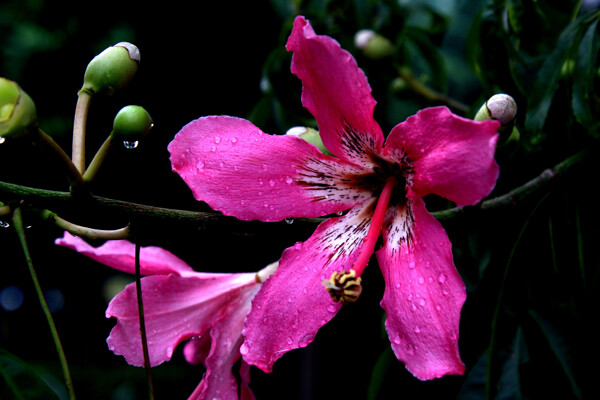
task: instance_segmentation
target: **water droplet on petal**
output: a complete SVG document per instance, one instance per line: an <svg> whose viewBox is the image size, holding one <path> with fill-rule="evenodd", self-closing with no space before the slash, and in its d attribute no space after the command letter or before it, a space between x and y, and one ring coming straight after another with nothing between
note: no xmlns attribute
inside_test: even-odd
<svg viewBox="0 0 600 400"><path fill-rule="evenodd" d="M417 326L415 326L414 331L416 333L420 333L421 331L419 327Z"/></svg>
<svg viewBox="0 0 600 400"><path fill-rule="evenodd" d="M444 274L440 274L438 278L438 280L440 283L444 283L445 282L447 278Z"/></svg>
<svg viewBox="0 0 600 400"><path fill-rule="evenodd" d="M216 146L212 146L211 149L212 152L215 152L216 150Z"/></svg>
<svg viewBox="0 0 600 400"><path fill-rule="evenodd" d="M410 261L409 264L409 269L413 269L417 266L416 265L414 261Z"/></svg>
<svg viewBox="0 0 600 400"><path fill-rule="evenodd" d="M425 302L426 303L424 299L420 299L419 301L419 305L421 306L425 306Z"/></svg>
<svg viewBox="0 0 600 400"><path fill-rule="evenodd" d="M205 164L202 160L199 160L196 165L197 169L202 170L204 168Z"/></svg>
<svg viewBox="0 0 600 400"><path fill-rule="evenodd" d="M398 289L402 286L401 285L400 283L396 283L395 286L396 289Z"/></svg>
<svg viewBox="0 0 600 400"><path fill-rule="evenodd" d="M234 144L238 142L238 139L235 137L234 136L231 140L231 143L235 143Z"/></svg>
<svg viewBox="0 0 600 400"><path fill-rule="evenodd" d="M138 147L139 143L139 141L123 141L123 146L127 149L134 149Z"/></svg>
<svg viewBox="0 0 600 400"><path fill-rule="evenodd" d="M337 307L335 305L331 304L329 306L328 304L327 310L332 313L335 313L337 311Z"/></svg>
<svg viewBox="0 0 600 400"><path fill-rule="evenodd" d="M288 337L287 340L288 345L292 345L293 341L291 337Z"/></svg>
<svg viewBox="0 0 600 400"><path fill-rule="evenodd" d="M218 136L217 135L214 139L215 143L218 144L221 142L221 138Z"/></svg>
<svg viewBox="0 0 600 400"><path fill-rule="evenodd" d="M311 334L307 334L300 339L298 343L299 347L305 347L312 341L314 336Z"/></svg>
<svg viewBox="0 0 600 400"><path fill-rule="evenodd" d="M292 178L288 176L289 177L286 177L285 181L287 184L291 184L293 182Z"/></svg>
<svg viewBox="0 0 600 400"><path fill-rule="evenodd" d="M260 184L258 185L263 185L264 183L262 179L259 179L258 183Z"/></svg>
<svg viewBox="0 0 600 400"><path fill-rule="evenodd" d="M402 343L401 339L399 337L395 337L397 338L394 338L394 343L398 345Z"/></svg>
<svg viewBox="0 0 600 400"><path fill-rule="evenodd" d="M423 277L419 277L418 279L418 283L422 285L423 283L424 285L424 279Z"/></svg>
<svg viewBox="0 0 600 400"><path fill-rule="evenodd" d="M244 355L248 354L249 350L249 349L246 343L243 343L240 348L240 354Z"/></svg>
<svg viewBox="0 0 600 400"><path fill-rule="evenodd" d="M302 242L296 242L294 245L294 247L296 250L300 250L302 247Z"/></svg>
<svg viewBox="0 0 600 400"><path fill-rule="evenodd" d="M413 299L413 295L411 294L409 294L408 299L407 297L408 301L412 301Z"/></svg>
<svg viewBox="0 0 600 400"><path fill-rule="evenodd" d="M267 171L268 167L268 165L267 164L263 164L262 167L264 171Z"/></svg>
<svg viewBox="0 0 600 400"><path fill-rule="evenodd" d="M269 186L274 187L275 185L275 181L271 179L270 181L269 179Z"/></svg>
<svg viewBox="0 0 600 400"><path fill-rule="evenodd" d="M285 221L287 224L292 224L294 221L294 219L292 218L286 218Z"/></svg>

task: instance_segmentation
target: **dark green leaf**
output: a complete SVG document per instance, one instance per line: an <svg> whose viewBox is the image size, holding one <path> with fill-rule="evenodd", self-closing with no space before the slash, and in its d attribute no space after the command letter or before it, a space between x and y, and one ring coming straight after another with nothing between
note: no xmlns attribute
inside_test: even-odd
<svg viewBox="0 0 600 400"><path fill-rule="evenodd" d="M573 100L572 104L574 113L577 121L587 128L588 133L595 137L599 137L598 130L600 126L600 121L597 117L593 103L599 101L594 96L594 80L596 73L596 61L598 56L599 46L600 42L597 37L597 32L598 20L596 19L591 23L582 39L579 49L573 73Z"/></svg>
<svg viewBox="0 0 600 400"><path fill-rule="evenodd" d="M565 339L561 335L559 331L546 319L536 312L532 310L529 313L533 319L538 325L548 342L550 349L559 362L563 370L570 383L573 395L578 399L582 398L581 392L575 379L570 359L569 346Z"/></svg>
<svg viewBox="0 0 600 400"><path fill-rule="evenodd" d="M64 397L56 393L46 382L43 376L35 369L17 357L5 351L0 349L0 384L0 398L5 399L28 400L41 399L59 399Z"/></svg>
<svg viewBox="0 0 600 400"><path fill-rule="evenodd" d="M496 398L498 400L514 400L522 398L520 372L520 366L528 360L528 354L521 327L518 327L516 331L515 337L506 355L502 368L498 392Z"/></svg>
<svg viewBox="0 0 600 400"><path fill-rule="evenodd" d="M558 86L558 81L564 64L567 60L573 48L577 47L581 39L580 33L584 25L584 17L580 17L567 26L561 34L556 44L555 49L546 60L539 71L531 89L528 100L525 127L529 135L535 134L541 131L545 122L556 90Z"/></svg>
<svg viewBox="0 0 600 400"><path fill-rule="evenodd" d="M482 394L484 393L485 387L487 364L487 352L485 352L469 372L463 385L457 397L458 400L480 400L483 398Z"/></svg>
<svg viewBox="0 0 600 400"><path fill-rule="evenodd" d="M388 346L381 354L378 359L373 369L370 382L368 388L368 400L375 400L381 398L381 394L380 392L381 388L386 376L386 372L389 368L391 363L396 360L392 349Z"/></svg>

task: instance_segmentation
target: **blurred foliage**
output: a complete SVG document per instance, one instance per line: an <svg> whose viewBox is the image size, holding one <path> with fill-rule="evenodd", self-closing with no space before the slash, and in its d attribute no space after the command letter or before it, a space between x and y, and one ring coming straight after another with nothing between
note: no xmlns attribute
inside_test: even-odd
<svg viewBox="0 0 600 400"><path fill-rule="evenodd" d="M97 193L190 209L197 206L186 188L170 175L165 145L185 122L209 113L246 116L268 133L281 134L296 125L317 127L313 117L300 105L301 83L289 70L291 57L284 47L296 14L306 15L318 34L332 36L355 57L368 78L378 104L375 114L385 133L421 108L442 104L447 97L467 106L455 111L470 119L489 96L502 92L514 96L519 108L516 124L522 140L498 147L497 158L502 173L492 196L506 193L580 150L589 151L586 161L542 196L535 196L511 209L480 214L476 211L443 223L453 244L455 263L467 285L468 297L462 314L460 348L468 372L462 377L447 377L429 382L416 381L392 355L386 335L381 336L380 314L373 312L381 297L382 284L375 268L366 269L364 298L322 329L310 348L294 351L277 363L273 375L254 374L252 386L259 398L316 398L337 397L383 399L419 397L473 399L599 398L596 378L598 305L600 257L595 250L600 233L596 196L600 103L599 2L578 0L274 0L238 9L224 7L196 16L186 14L186 3L163 10L145 10L141 17L133 7L115 17L99 8L102 23L94 22L73 2L69 12L51 13L46 1L6 1L0 4L0 74L20 82L37 102L42 126L59 137L69 132L74 94L79 88L85 60L117 40L137 41L142 53L141 71L136 98L154 116L159 137L149 140L144 154L128 157L133 166L118 183L100 182ZM209 237L196 231L156 230L148 234L194 265L241 265L249 269L271 261L285 246L307 237L278 231L266 236ZM391 56L372 60L354 46L354 34L361 29L371 29L391 40L397 51ZM17 318L3 311L0 344L19 354ZM56 75L65 81L55 86L47 73L36 73L53 57L71 61ZM22 365L2 352L0 385L7 381L7 365ZM96 376L83 366L75 375L76 389ZM108 333L106 321L97 335L84 346L97 346ZM443 96L434 100L413 89L415 83ZM0 158L0 181L16 177ZM426 198L429 210L447 208L449 202ZM76 351L79 338L67 332L67 353ZM189 394L202 374L196 368L185 389ZM62 263L82 263L81 259L59 251ZM99 344L101 366L115 361ZM266 242L275 247L270 253L255 250ZM91 273L99 287L105 273ZM105 171L107 176L121 176L121 169ZM102 302L92 319L102 319ZM9 275L0 282L0 288L11 283ZM67 86L70 97L56 94ZM116 390L116 377L105 390ZM42 254L54 254L47 243ZM44 176L34 183L46 183L50 177ZM50 239L38 232L40 243ZM130 187L132 175L139 184Z"/></svg>

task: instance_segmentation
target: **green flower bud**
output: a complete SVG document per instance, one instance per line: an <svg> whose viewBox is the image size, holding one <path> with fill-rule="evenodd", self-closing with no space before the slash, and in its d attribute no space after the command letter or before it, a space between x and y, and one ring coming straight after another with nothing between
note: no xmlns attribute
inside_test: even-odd
<svg viewBox="0 0 600 400"><path fill-rule="evenodd" d="M122 108L117 114L113 123L113 137L121 139L125 141L134 142L144 137L153 126L153 121L150 115L142 106L130 105Z"/></svg>
<svg viewBox="0 0 600 400"><path fill-rule="evenodd" d="M17 137L22 136L30 131L37 126L36 109L35 105L30 97L22 90L18 84L10 80L0 77L0 138Z"/></svg>
<svg viewBox="0 0 600 400"><path fill-rule="evenodd" d="M363 52L368 57L374 59L383 58L394 54L395 50L393 43L388 39L372 30L364 29L357 32L354 37L355 46Z"/></svg>
<svg viewBox="0 0 600 400"><path fill-rule="evenodd" d="M136 46L127 42L122 42L106 49L95 57L92 60L88 65L84 77L84 83L81 90L93 94L105 91L108 95L112 95L116 91L121 89L127 85L133 77L137 71L138 64L140 60L140 52Z"/></svg>
<svg viewBox="0 0 600 400"><path fill-rule="evenodd" d="M309 143L317 146L320 151L324 154L328 155L332 155L329 151L324 145L318 131L312 128L306 127L297 126L289 129L285 134L288 135L297 136Z"/></svg>
<svg viewBox="0 0 600 400"><path fill-rule="evenodd" d="M511 96L504 94L497 94L488 99L485 104L481 106L474 119L477 121L490 120L498 120L501 124L499 131L507 131L511 132L513 127L517 111L517 104Z"/></svg>

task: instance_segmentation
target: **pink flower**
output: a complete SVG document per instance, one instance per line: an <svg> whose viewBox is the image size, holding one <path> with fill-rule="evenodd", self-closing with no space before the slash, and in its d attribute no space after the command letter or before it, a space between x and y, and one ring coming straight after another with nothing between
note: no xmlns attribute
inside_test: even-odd
<svg viewBox="0 0 600 400"><path fill-rule="evenodd" d="M239 349L243 339L241 335L244 319L251 307L251 300L258 290L262 281L277 265L273 264L258 273L236 273L228 274L196 272L183 261L164 249L156 247L143 247L140 251L141 274L147 276L141 279L147 339L151 366L156 366L170 359L176 346L183 341L190 339L184 347L185 360L193 364L203 363L207 371L189 399L255 399L248 385L250 379L249 366L242 359L240 370L241 382L240 397L238 397L238 386L232 371L233 364L240 358ZM109 349L116 354L124 356L130 365L144 366L140 334L135 284L130 284L110 302L105 316L118 319L107 340ZM131 273L135 273L134 244L124 240L109 241L97 248L92 247L84 241L65 232L64 238L56 240L56 244L70 248L112 268Z"/></svg>
<svg viewBox="0 0 600 400"><path fill-rule="evenodd" d="M427 212L422 198L428 194L440 195L460 205L476 204L493 189L499 172L494 156L499 124L495 121L476 122L454 115L445 107L425 109L394 127L385 141L380 127L373 118L374 102L369 84L352 56L330 37L317 35L304 17L297 17L286 48L294 52L291 69L303 82L302 102L316 119L323 142L335 157L323 155L313 146L296 137L267 135L246 120L224 116L203 117L186 125L169 145L172 167L190 187L196 199L207 202L212 208L244 220L276 221L291 217L316 217L348 210L345 215L331 218L320 224L309 240L284 250L278 269L264 284L254 299L243 330L245 340L241 352L245 361L268 372L278 358L290 350L308 345L320 327L327 323L345 303L354 301L361 292L360 277L381 234L384 244L375 253L385 280L385 291L381 304L387 315L386 328L395 354L417 378L424 380L465 371L458 350L458 330L461 309L466 297L465 287L454 266L450 242L441 224Z"/></svg>

